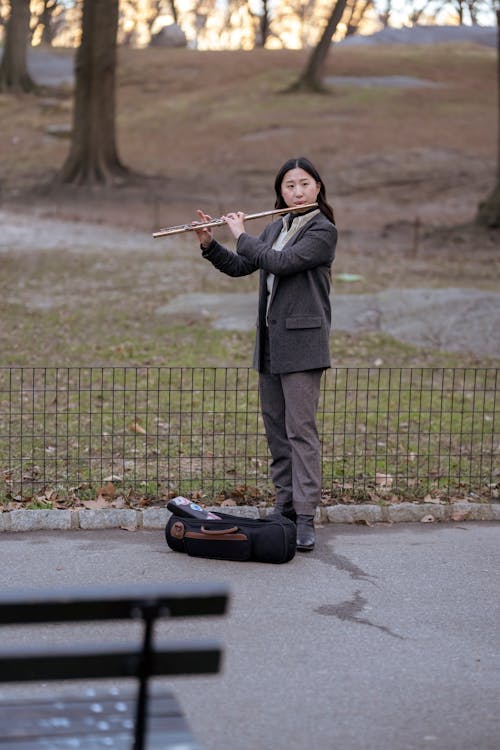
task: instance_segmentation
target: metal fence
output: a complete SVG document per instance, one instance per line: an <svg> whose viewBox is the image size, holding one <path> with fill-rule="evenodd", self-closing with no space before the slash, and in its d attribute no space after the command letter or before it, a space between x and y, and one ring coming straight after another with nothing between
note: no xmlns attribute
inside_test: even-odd
<svg viewBox="0 0 500 750"><path fill-rule="evenodd" d="M268 450L260 414L256 373L247 368L116 367L42 368L0 368L0 502L32 499L44 505L57 501L95 498L105 494L138 501L181 494L211 500L232 497L238 502L261 501L272 495ZM500 439L498 431L498 370L493 368L338 368L327 371L323 380L318 420L322 447L324 500L364 500L368 498L422 497L428 494L498 496Z"/></svg>

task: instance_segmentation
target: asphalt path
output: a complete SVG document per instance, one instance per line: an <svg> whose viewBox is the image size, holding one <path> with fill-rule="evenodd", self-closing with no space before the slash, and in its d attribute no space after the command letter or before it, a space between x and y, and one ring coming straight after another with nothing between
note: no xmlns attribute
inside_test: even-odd
<svg viewBox="0 0 500 750"><path fill-rule="evenodd" d="M208 750L297 750L302 748L328 750L499 750L500 740L500 524L482 522L432 525L411 524L373 527L330 525L319 529L316 551L299 555L286 565L231 563L185 557L166 548L162 531L146 530L132 532L121 530L13 533L2 533L0 544L0 577L2 589L136 582L220 581L228 583L233 596L228 617L166 622L157 630L162 637L220 637L226 646L223 673L212 677L183 677L170 680L194 730ZM2 644L79 641L130 638L128 627L94 625L9 628L2 635ZM3 687L1 693L28 690L26 686Z"/></svg>

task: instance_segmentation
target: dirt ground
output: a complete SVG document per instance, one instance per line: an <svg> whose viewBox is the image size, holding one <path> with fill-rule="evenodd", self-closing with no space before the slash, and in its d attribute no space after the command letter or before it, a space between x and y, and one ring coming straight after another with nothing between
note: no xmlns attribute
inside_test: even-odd
<svg viewBox="0 0 500 750"><path fill-rule="evenodd" d="M199 53L187 50L128 50L121 52L118 99L118 131L121 156L135 173L134 179L111 190L55 189L50 181L68 150L68 140L54 135L54 129L71 123L71 54L66 50L51 52L44 70L53 77L41 97L0 97L7 148L0 185L0 256L5 273L1 292L7 319L18 319L21 310L34 315L76 313L85 298L91 304L105 295L106 305L127 305L132 295L161 326L178 320L219 329L251 330L254 282L242 282L236 290L233 281L208 274L191 237L152 241L153 230L193 219L198 206L217 216L232 208L252 212L272 208L272 176L289 155L307 154L319 167L335 210L340 235L334 281L336 328L355 334L373 330L419 347L468 352L480 362L500 360L500 235L474 226L476 207L494 185L496 140L494 95L495 49L462 43L429 48L400 46L338 49L330 56L327 73L331 84L330 95L284 95L306 58L301 52ZM3 330L3 353L15 361L14 333ZM32 64L43 84L44 59L34 56Z"/></svg>

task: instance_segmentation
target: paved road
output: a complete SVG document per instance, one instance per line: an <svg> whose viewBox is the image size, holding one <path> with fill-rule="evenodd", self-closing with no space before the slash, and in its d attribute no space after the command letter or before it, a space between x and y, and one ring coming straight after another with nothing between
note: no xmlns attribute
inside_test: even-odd
<svg viewBox="0 0 500 750"><path fill-rule="evenodd" d="M365 527L336 525L320 529L317 549L282 566L229 563L189 558L167 550L161 531L128 532L119 530L2 534L0 542L0 578L3 589L99 582L215 580L229 582L233 594L229 618L169 623L160 629L175 637L202 635L221 637L227 646L223 675L174 679L173 684L197 734L210 750L426 750L499 750L500 738L500 524L478 523ZM63 641L70 631L67 626L37 629L37 639ZM16 643L33 640L33 630L9 630L3 642ZM81 627L76 638L103 637L103 625ZM121 628L111 630L116 638L127 637Z"/></svg>

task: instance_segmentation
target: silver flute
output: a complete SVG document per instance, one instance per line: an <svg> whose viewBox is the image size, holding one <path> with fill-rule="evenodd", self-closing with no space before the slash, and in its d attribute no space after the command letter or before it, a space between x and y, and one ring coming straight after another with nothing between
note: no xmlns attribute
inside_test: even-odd
<svg viewBox="0 0 500 750"><path fill-rule="evenodd" d="M185 224L163 228L153 233L151 237L155 238L162 237L195 230L220 226L227 224L226 220L221 217L205 222L197 222L189 224ZM318 206L317 202L293 207L289 207L244 215L244 221L275 215L284 214L299 210L314 208Z"/></svg>

